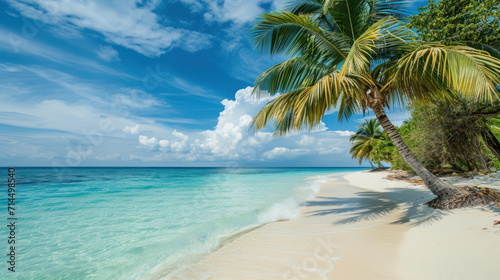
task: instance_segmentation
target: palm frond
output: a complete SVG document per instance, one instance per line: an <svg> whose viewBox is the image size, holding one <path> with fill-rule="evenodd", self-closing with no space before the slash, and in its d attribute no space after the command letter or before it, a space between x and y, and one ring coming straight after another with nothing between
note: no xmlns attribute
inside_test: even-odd
<svg viewBox="0 0 500 280"><path fill-rule="evenodd" d="M295 14L307 14L316 13L322 10L323 2L322 0L303 0L299 1L292 1L285 5L285 10Z"/></svg>
<svg viewBox="0 0 500 280"><path fill-rule="evenodd" d="M463 46L448 46L427 44L422 46L416 46L405 55L386 70L387 86L393 94L401 94L411 101L417 103L422 101L437 100L446 100L459 94L478 101L492 101L499 98L499 93L496 85L500 85L500 60L493 57L486 52Z"/></svg>
<svg viewBox="0 0 500 280"><path fill-rule="evenodd" d="M414 33L394 18L386 17L379 20L371 26L354 41L342 68L343 73L353 72L360 73L367 72L373 63L373 59L377 56L384 58L388 57L390 53L396 49L406 45L412 40Z"/></svg>
<svg viewBox="0 0 500 280"><path fill-rule="evenodd" d="M340 61L347 55L343 49L346 47L345 40L341 37L330 34L321 28L318 22L312 20L312 16L303 14L296 14L280 11L276 12L268 13L263 14L252 29L252 36L256 47L271 54L285 53L292 58L299 56L307 50L311 48L311 41L314 45L314 47L326 55L329 55L331 60Z"/></svg>
<svg viewBox="0 0 500 280"><path fill-rule="evenodd" d="M300 88L313 85L315 82L328 73L334 71L333 67L329 67L321 63L311 63L311 61L303 57L299 57L294 59L280 63L274 66L261 74L256 80L254 88L255 93L259 94L263 89L271 94L275 94L281 92L288 92Z"/></svg>
<svg viewBox="0 0 500 280"><path fill-rule="evenodd" d="M364 159L368 160L372 159L372 152L377 142L382 140L383 136L381 127L377 119L373 118L366 121L362 124L358 125L359 128L355 134L350 137L350 142L353 142L350 152L353 158L358 158L360 165Z"/></svg>
<svg viewBox="0 0 500 280"><path fill-rule="evenodd" d="M409 10L410 2L405 0L373 0L368 2L370 3L371 11L370 13L375 21L380 19L384 17L391 17L395 18L399 20L405 20L409 14Z"/></svg>
<svg viewBox="0 0 500 280"><path fill-rule="evenodd" d="M253 124L255 129L260 129L265 127L270 121L274 119L275 133L278 135L283 135L292 130L299 130L304 126L311 129L320 124L322 118L325 112L330 109L339 105L346 106L345 99L359 100L364 98L365 89L370 86L370 81L364 77L356 75L342 75L338 70L323 77L312 86L306 87L278 96L267 104L253 119ZM353 102L349 110L357 109L359 102Z"/></svg>

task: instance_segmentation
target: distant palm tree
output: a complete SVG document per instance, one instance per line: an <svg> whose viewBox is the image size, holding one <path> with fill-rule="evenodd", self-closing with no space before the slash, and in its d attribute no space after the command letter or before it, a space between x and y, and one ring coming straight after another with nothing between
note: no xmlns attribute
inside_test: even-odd
<svg viewBox="0 0 500 280"><path fill-rule="evenodd" d="M359 163L361 164L363 160L367 160L374 169L372 162L374 162L372 153L374 149L377 142L382 141L382 130L379 123L377 119L372 118L366 121L362 124L357 126L360 127L355 134L350 137L350 141L354 142L350 150L353 158L359 159ZM383 168L383 167L380 161L375 161L379 168Z"/></svg>
<svg viewBox="0 0 500 280"><path fill-rule="evenodd" d="M420 163L404 142L385 113L385 108L396 101L402 104L422 105L432 100L453 100L458 94L476 100L493 100L499 98L499 93L495 86L500 84L500 61L484 52L466 46L446 46L438 44L422 44L414 39L416 35L399 21L406 17L406 11L401 8L404 1L394 0L303 0L289 6L286 11L278 11L262 14L257 20L252 32L255 46L271 54L284 54L290 59L278 64L263 73L257 78L254 91L258 94L262 91L272 94L283 93L270 101L254 118L255 129L264 128L273 119L277 136L306 126L310 129L318 125L326 111L337 108L339 119L346 119L355 113L371 109L404 159L422 179L430 190L442 200L469 194L465 189L458 188L437 178Z"/></svg>

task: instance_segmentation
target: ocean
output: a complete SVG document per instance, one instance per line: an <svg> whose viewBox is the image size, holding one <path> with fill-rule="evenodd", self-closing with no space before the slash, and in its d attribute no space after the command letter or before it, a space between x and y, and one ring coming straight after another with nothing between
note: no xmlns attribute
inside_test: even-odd
<svg viewBox="0 0 500 280"><path fill-rule="evenodd" d="M224 242L239 233L270 222L292 218L298 214L298 208L301 203L313 197L328 174L342 172L360 171L360 168L55 168L16 168L16 273L11 273L4 267L0 273L0 279L71 279L168 279L168 274L176 269L186 266L221 246ZM7 191L4 191L2 217L7 222ZM4 247L7 253L8 227L3 227ZM7 179L7 167L4 175Z"/></svg>

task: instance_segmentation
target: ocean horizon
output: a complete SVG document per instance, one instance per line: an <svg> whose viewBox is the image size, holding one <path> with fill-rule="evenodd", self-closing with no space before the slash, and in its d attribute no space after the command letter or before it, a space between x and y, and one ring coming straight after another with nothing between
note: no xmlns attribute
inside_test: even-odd
<svg viewBox="0 0 500 280"><path fill-rule="evenodd" d="M314 196L330 173L361 171L368 168L316 168L240 167L234 168L212 167L77 167L73 168L31 167L16 167L16 175L17 255L17 279L164 279L173 271L190 265L203 256L210 253L238 234L271 222L295 218L301 204Z"/></svg>

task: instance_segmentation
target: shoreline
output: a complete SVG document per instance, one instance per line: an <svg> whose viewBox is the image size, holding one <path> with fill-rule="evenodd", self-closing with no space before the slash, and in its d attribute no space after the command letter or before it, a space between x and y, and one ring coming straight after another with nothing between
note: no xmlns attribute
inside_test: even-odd
<svg viewBox="0 0 500 280"><path fill-rule="evenodd" d="M495 257L494 244L500 244L500 226L492 227L493 219L500 219L499 214L482 208L469 208L451 212L437 210L421 205L433 195L421 186L402 181L391 181L383 179L390 172L386 171L371 172L360 171L327 175L329 180L324 182L314 198L304 203L300 208L300 215L292 219L269 223L240 234L188 267L160 279L463 279L470 279L464 276L481 276L474 279L495 279ZM481 228L489 222L488 231ZM433 249L441 254L432 255ZM455 247L447 239L457 243ZM454 238L446 238L450 233ZM448 258L453 264L446 263ZM471 263L476 265L470 270Z"/></svg>

